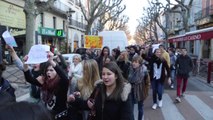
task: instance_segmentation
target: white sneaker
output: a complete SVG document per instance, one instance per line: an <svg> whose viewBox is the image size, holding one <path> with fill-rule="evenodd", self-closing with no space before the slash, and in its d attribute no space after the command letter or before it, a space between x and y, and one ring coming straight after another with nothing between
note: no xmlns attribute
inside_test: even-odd
<svg viewBox="0 0 213 120"><path fill-rule="evenodd" d="M179 103L181 102L181 101L180 97L178 97L174 100Z"/></svg>
<svg viewBox="0 0 213 120"><path fill-rule="evenodd" d="M157 107L157 104L155 104L157 103L153 104L152 109L154 109L154 111Z"/></svg>
<svg viewBox="0 0 213 120"><path fill-rule="evenodd" d="M163 100L160 100L158 104L158 105L161 109L162 105Z"/></svg>
<svg viewBox="0 0 213 120"><path fill-rule="evenodd" d="M173 84L169 87L172 89L174 89L174 85Z"/></svg>

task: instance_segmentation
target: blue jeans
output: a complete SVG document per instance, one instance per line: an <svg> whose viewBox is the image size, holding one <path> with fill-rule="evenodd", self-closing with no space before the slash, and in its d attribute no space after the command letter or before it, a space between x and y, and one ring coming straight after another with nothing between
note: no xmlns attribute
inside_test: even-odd
<svg viewBox="0 0 213 120"><path fill-rule="evenodd" d="M132 98L132 110L134 111L134 104L137 104L138 106L138 120L142 120L143 116L143 101L138 101L135 99L133 90L133 88L131 92ZM133 120L134 120L134 113L133 114Z"/></svg>
<svg viewBox="0 0 213 120"><path fill-rule="evenodd" d="M154 104L157 103L157 94L158 96L158 100L162 100L163 90L164 86L163 85L160 81L160 80L153 79L151 82L153 94L153 102Z"/></svg>
<svg viewBox="0 0 213 120"><path fill-rule="evenodd" d="M171 83L174 84L174 82L176 75L175 76L176 70L170 70Z"/></svg>

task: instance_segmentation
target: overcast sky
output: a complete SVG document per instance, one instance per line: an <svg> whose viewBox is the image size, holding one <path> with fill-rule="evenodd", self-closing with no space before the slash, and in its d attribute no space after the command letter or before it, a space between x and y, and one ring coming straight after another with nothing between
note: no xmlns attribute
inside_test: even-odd
<svg viewBox="0 0 213 120"><path fill-rule="evenodd" d="M143 7L149 6L148 5L148 4L147 0L123 0L123 2L126 6L126 10L124 12L125 15L129 16L130 19L129 20L128 24L131 34L134 34L136 28L138 24L137 19L141 19L140 18L142 15L143 11ZM160 0L160 2L165 2L165 0ZM173 1L175 0L171 0L171 2Z"/></svg>
<svg viewBox="0 0 213 120"><path fill-rule="evenodd" d="M147 6L147 1L145 0L123 0L123 2L126 6L126 9L124 13L126 15L129 17L129 21L128 24L131 34L134 34L135 29L138 23L137 20L138 19L142 16L142 8L145 6Z"/></svg>

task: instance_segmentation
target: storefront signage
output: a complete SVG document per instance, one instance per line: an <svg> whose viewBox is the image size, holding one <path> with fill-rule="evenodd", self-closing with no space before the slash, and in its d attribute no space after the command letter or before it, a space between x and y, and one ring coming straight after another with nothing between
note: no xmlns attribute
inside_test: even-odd
<svg viewBox="0 0 213 120"><path fill-rule="evenodd" d="M64 31L60 29L58 30L56 30L56 36L60 37L64 37L65 35L64 36Z"/></svg>
<svg viewBox="0 0 213 120"><path fill-rule="evenodd" d="M0 24L6 26L17 28L20 28L25 29L26 27L26 21L25 14L23 10L23 8L19 7L16 6L3 1L0 1Z"/></svg>
<svg viewBox="0 0 213 120"><path fill-rule="evenodd" d="M51 36L55 36L56 30L51 28L48 28L40 27L40 29L39 33L43 35Z"/></svg>
<svg viewBox="0 0 213 120"><path fill-rule="evenodd" d="M207 40L213 38L213 31L209 31L207 32L203 32L189 35L185 35L180 37L178 37L171 38L167 41L172 42L176 42L185 41L200 40Z"/></svg>
<svg viewBox="0 0 213 120"><path fill-rule="evenodd" d="M63 30L59 29L59 30L51 28L40 27L39 32L41 35L54 36L61 37L65 37L65 34Z"/></svg>

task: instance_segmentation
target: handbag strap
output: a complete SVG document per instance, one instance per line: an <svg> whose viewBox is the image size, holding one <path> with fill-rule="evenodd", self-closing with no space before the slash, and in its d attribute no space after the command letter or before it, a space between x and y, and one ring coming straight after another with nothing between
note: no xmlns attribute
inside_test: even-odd
<svg viewBox="0 0 213 120"><path fill-rule="evenodd" d="M101 86L102 98L102 102L101 100L102 104L102 108L101 112L102 112L101 120L103 120L103 116L104 110L103 112L104 108L105 99L105 95L103 91L103 85Z"/></svg>

